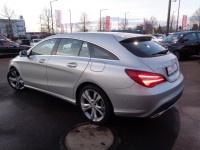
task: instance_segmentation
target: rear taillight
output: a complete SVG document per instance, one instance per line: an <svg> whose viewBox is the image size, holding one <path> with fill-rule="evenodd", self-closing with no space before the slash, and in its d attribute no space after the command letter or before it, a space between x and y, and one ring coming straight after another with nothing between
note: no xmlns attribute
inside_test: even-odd
<svg viewBox="0 0 200 150"><path fill-rule="evenodd" d="M149 88L151 88L157 85L166 81L166 80L162 75L154 73L143 71L129 69L125 69L126 74L133 80L139 84Z"/></svg>

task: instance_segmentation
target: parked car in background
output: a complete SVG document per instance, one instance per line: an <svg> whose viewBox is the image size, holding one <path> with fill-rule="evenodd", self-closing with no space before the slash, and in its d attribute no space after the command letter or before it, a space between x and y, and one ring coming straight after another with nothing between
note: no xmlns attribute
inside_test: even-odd
<svg viewBox="0 0 200 150"><path fill-rule="evenodd" d="M31 47L36 45L36 44L42 40L43 39L32 39L30 44L31 46Z"/></svg>
<svg viewBox="0 0 200 150"><path fill-rule="evenodd" d="M30 46L30 40L28 39L21 39L17 40L17 43L21 45L25 45Z"/></svg>
<svg viewBox="0 0 200 150"><path fill-rule="evenodd" d="M151 35L159 39L164 39L166 36L162 34L153 34Z"/></svg>
<svg viewBox="0 0 200 150"><path fill-rule="evenodd" d="M11 40L4 36L5 35L0 34L0 40L3 41L7 41L15 45L19 45L19 44Z"/></svg>
<svg viewBox="0 0 200 150"><path fill-rule="evenodd" d="M164 39L160 38L157 38L156 36L151 35L152 39L152 41L159 43L160 42Z"/></svg>
<svg viewBox="0 0 200 150"><path fill-rule="evenodd" d="M6 38L2 37L0 37L0 55L5 55L16 54L20 54L18 53L22 50L27 50L31 47L29 46L20 46L19 44L12 41Z"/></svg>
<svg viewBox="0 0 200 150"><path fill-rule="evenodd" d="M163 39L160 44L166 48L171 52L175 54L177 57L179 59L193 55L199 55L200 53L200 32L198 31L191 31L187 32L178 32L169 34L166 38Z"/></svg>
<svg viewBox="0 0 200 150"><path fill-rule="evenodd" d="M77 105L85 118L94 123L104 123L110 119L114 113L116 116L142 117L155 117L166 111L176 103L182 94L183 90L183 76L180 70L179 63L175 56L159 44L151 41L151 37L142 35L126 33L116 33L118 32L108 33L78 33L54 35L45 39L38 44L27 51L22 51L19 56L11 60L7 77L10 86L16 90L23 90L25 86L60 98Z"/></svg>

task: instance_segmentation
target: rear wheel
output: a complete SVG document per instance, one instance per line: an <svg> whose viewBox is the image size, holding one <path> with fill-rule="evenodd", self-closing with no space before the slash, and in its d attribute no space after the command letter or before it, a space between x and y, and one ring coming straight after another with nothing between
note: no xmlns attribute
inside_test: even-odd
<svg viewBox="0 0 200 150"><path fill-rule="evenodd" d="M13 68L11 69L10 69L7 75L7 79L11 87L16 90L20 90L24 89L24 83L18 71L14 68Z"/></svg>
<svg viewBox="0 0 200 150"><path fill-rule="evenodd" d="M86 119L93 123L98 124L106 123L110 118L113 112L112 106L108 97L103 90L96 86L92 85L87 85L89 86L86 86L80 91L79 96L78 103L79 101L79 106L83 114Z"/></svg>

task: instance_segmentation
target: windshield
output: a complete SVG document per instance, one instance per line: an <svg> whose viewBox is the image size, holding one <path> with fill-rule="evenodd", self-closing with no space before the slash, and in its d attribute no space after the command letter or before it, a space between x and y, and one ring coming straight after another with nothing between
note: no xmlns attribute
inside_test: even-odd
<svg viewBox="0 0 200 150"><path fill-rule="evenodd" d="M172 42L177 41L181 38L179 37L182 37L182 34L172 34L168 35L165 39L164 37L163 42Z"/></svg>

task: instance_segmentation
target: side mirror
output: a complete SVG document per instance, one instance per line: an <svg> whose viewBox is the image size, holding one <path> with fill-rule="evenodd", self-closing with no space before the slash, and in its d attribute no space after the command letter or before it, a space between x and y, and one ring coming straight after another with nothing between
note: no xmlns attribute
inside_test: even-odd
<svg viewBox="0 0 200 150"><path fill-rule="evenodd" d="M19 52L19 56L22 57L27 57L28 56L27 51L28 50L23 50Z"/></svg>

